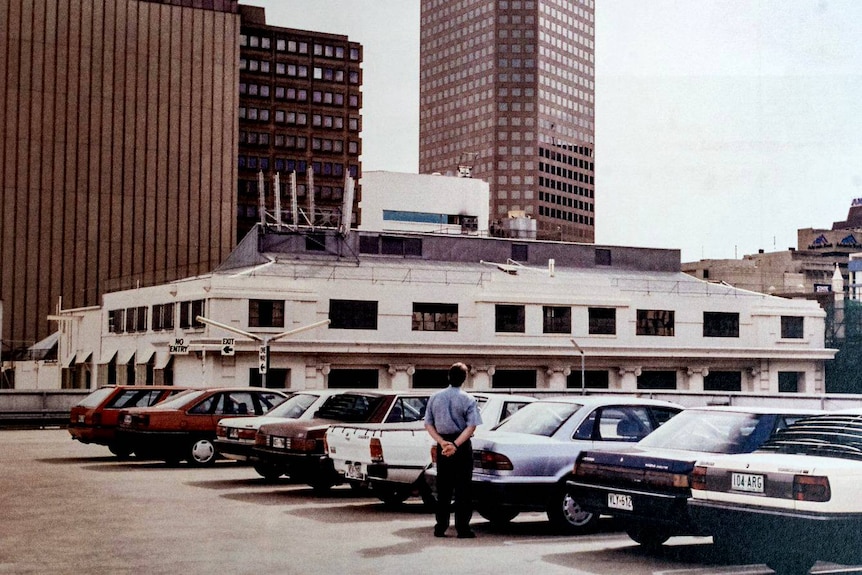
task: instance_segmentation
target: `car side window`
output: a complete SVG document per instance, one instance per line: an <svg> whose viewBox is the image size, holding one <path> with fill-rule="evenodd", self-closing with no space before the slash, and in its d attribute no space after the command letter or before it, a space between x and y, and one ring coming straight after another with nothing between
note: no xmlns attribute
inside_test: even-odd
<svg viewBox="0 0 862 575"><path fill-rule="evenodd" d="M592 440L598 411L597 409L588 415L577 428L573 436L574 439L585 440Z"/></svg>
<svg viewBox="0 0 862 575"><path fill-rule="evenodd" d="M265 392L254 395L257 400L257 406L254 411L258 416L266 413L274 407L283 402L286 399L281 395L269 392Z"/></svg>
<svg viewBox="0 0 862 575"><path fill-rule="evenodd" d="M649 414L645 407L624 407L614 406L601 409L599 416L598 435L596 439L604 441L637 441L646 436L651 430Z"/></svg>
<svg viewBox="0 0 862 575"><path fill-rule="evenodd" d="M679 409L674 409L659 407L651 407L650 411L653 417L656 427L660 426L679 413Z"/></svg>
<svg viewBox="0 0 862 575"><path fill-rule="evenodd" d="M253 400L250 392L230 392L227 396L222 406L222 411L216 411L217 414L221 413L231 415L246 415L255 413Z"/></svg>
<svg viewBox="0 0 862 575"><path fill-rule="evenodd" d="M526 404L526 402L505 402L503 408L501 416L501 420L508 417L516 412Z"/></svg>
<svg viewBox="0 0 862 575"><path fill-rule="evenodd" d="M189 414L204 414L221 413L224 397L224 393L218 393L210 396L200 402L189 410Z"/></svg>

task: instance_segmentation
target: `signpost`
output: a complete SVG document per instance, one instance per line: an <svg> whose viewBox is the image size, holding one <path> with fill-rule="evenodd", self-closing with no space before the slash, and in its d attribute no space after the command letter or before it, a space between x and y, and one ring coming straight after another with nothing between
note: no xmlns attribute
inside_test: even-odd
<svg viewBox="0 0 862 575"><path fill-rule="evenodd" d="M265 375L268 371L270 355L270 349L269 345L262 345L259 349L259 370L258 370L261 375Z"/></svg>
<svg viewBox="0 0 862 575"><path fill-rule="evenodd" d="M235 356L235 338L222 338L221 351L221 355L226 356Z"/></svg>
<svg viewBox="0 0 862 575"><path fill-rule="evenodd" d="M169 353L177 355L188 355L190 346L186 343L184 338L174 338L171 344L169 344Z"/></svg>

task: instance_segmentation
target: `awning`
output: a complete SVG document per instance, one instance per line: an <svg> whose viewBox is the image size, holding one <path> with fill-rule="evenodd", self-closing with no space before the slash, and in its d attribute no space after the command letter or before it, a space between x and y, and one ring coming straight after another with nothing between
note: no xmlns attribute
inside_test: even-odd
<svg viewBox="0 0 862 575"><path fill-rule="evenodd" d="M86 364L91 362L92 356L92 351L84 354L78 354L75 359L75 364Z"/></svg>
<svg viewBox="0 0 862 575"><path fill-rule="evenodd" d="M77 355L73 354L61 362L61 368L66 369L64 368L68 368L74 363L75 363L76 356Z"/></svg>
<svg viewBox="0 0 862 575"><path fill-rule="evenodd" d="M115 356L117 352L115 351L111 351L101 357L100 362L99 360L99 365L106 365L112 362L114 357Z"/></svg>
<svg viewBox="0 0 862 575"><path fill-rule="evenodd" d="M150 360L155 352L151 347L150 349L140 352L136 356L136 364L141 364L141 365L149 363Z"/></svg>
<svg viewBox="0 0 862 575"><path fill-rule="evenodd" d="M133 348L131 349L121 349L117 351L117 357L116 361L117 365L127 365L135 354L137 350Z"/></svg>
<svg viewBox="0 0 862 575"><path fill-rule="evenodd" d="M156 359L154 369L161 370L166 368L170 362L172 358L172 354L166 352L156 352Z"/></svg>

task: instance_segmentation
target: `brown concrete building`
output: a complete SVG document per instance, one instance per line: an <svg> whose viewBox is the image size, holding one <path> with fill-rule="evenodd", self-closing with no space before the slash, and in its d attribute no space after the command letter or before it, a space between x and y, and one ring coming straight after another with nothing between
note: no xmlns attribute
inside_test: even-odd
<svg viewBox="0 0 862 575"><path fill-rule="evenodd" d="M560 239L583 242L594 242L594 0L421 0L420 83L420 171L446 173L470 164L473 176L487 180L491 188L491 221L503 220L515 213L536 219L539 239Z"/></svg>
<svg viewBox="0 0 862 575"><path fill-rule="evenodd" d="M104 291L166 282L212 270L233 249L236 233L236 159L240 21L236 0L0 0L0 156L0 294L5 310L2 329L4 360L12 347L26 347L57 329L47 320L61 299L65 309L99 304Z"/></svg>
<svg viewBox="0 0 862 575"><path fill-rule="evenodd" d="M266 25L264 8L240 6L241 20L240 50L237 239L241 239L260 219L259 173L263 171L267 212L273 212L275 208L273 189L276 173L280 182L282 221L289 224L334 226L340 224L345 180L349 173L356 181L360 177L362 50L361 44L348 41L346 36L304 31ZM292 222L289 176L292 172L296 174L298 222ZM352 221L359 224L357 206L362 194L356 184Z"/></svg>

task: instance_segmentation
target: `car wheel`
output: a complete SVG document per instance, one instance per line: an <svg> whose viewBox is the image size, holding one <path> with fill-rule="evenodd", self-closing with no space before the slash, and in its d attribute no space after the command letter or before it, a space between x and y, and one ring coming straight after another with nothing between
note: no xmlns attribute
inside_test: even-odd
<svg viewBox="0 0 862 575"><path fill-rule="evenodd" d="M124 459L128 458L132 453L132 448L127 444L121 442L117 442L109 445L108 447L111 453L119 458Z"/></svg>
<svg viewBox="0 0 862 575"><path fill-rule="evenodd" d="M519 514L519 510L517 508L498 506L479 506L476 511L479 515L494 525L504 525L510 522Z"/></svg>
<svg viewBox="0 0 862 575"><path fill-rule="evenodd" d="M802 575L807 574L816 562L816 559L803 553L787 553L780 556L773 556L768 558L766 562L767 566L779 575Z"/></svg>
<svg viewBox="0 0 862 575"><path fill-rule="evenodd" d="M213 463L216 458L216 450L214 445L210 439L203 438L205 439L199 439L191 443L188 455L188 463L195 465L207 465Z"/></svg>
<svg viewBox="0 0 862 575"><path fill-rule="evenodd" d="M647 549L657 549L670 538L670 534L660 528L640 527L631 527L626 529L626 532L630 538Z"/></svg>
<svg viewBox="0 0 862 575"><path fill-rule="evenodd" d="M558 529L570 534L579 534L593 532L597 528L598 520L598 515L583 509L579 504L568 492L565 486L558 487L547 508L547 515L551 523Z"/></svg>
<svg viewBox="0 0 862 575"><path fill-rule="evenodd" d="M399 488L388 486L372 485L372 493L386 505L397 505L409 498L411 491L409 487Z"/></svg>
<svg viewBox="0 0 862 575"><path fill-rule="evenodd" d="M269 481L273 481L277 480L285 473L285 469L281 466L267 463L260 463L260 462L253 465L254 470L263 478Z"/></svg>

